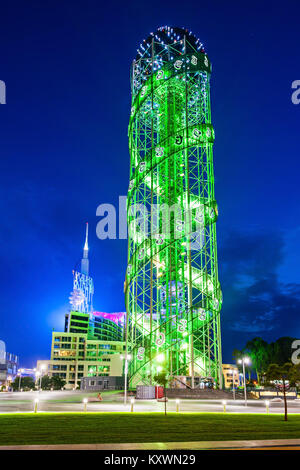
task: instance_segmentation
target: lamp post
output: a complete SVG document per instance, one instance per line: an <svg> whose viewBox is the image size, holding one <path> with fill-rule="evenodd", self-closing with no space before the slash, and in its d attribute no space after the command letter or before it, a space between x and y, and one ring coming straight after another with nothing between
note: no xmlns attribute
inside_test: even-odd
<svg viewBox="0 0 300 470"><path fill-rule="evenodd" d="M40 370L40 390L41 388L42 380L43 372L46 368L46 365L44 364L42 364Z"/></svg>
<svg viewBox="0 0 300 470"><path fill-rule="evenodd" d="M84 407L84 412L87 412L87 405L88 399L86 398L83 399Z"/></svg>
<svg viewBox="0 0 300 470"><path fill-rule="evenodd" d="M128 404L127 403L127 385L128 367L128 362L131 358L131 355L129 354L124 355L126 356L121 355L120 357L121 359L125 359L124 378L125 376L124 391L124 405Z"/></svg>
<svg viewBox="0 0 300 470"><path fill-rule="evenodd" d="M135 411L134 410L133 405L134 407L134 398L132 398L131 401L131 412Z"/></svg>
<svg viewBox="0 0 300 470"><path fill-rule="evenodd" d="M40 375L41 375L39 371L36 371L35 375L36 381L36 385L38 388L39 391L39 379Z"/></svg>
<svg viewBox="0 0 300 470"><path fill-rule="evenodd" d="M11 375L10 377L9 375L7 378L7 386L6 384L7 391L9 391L12 379Z"/></svg>
<svg viewBox="0 0 300 470"><path fill-rule="evenodd" d="M235 371L233 368L230 372L232 373L233 389L233 398L235 401L235 386L234 382L235 378Z"/></svg>
<svg viewBox="0 0 300 470"><path fill-rule="evenodd" d="M24 369L20 369L18 370L19 376L19 387L18 388L20 392L21 381L22 373L23 371L24 373Z"/></svg>
<svg viewBox="0 0 300 470"><path fill-rule="evenodd" d="M243 378L244 392L245 406L247 406L247 396L246 381L245 368L245 364L249 364L250 363L250 359L247 357L243 357L243 358L238 360L238 363L242 364L243 368Z"/></svg>
<svg viewBox="0 0 300 470"><path fill-rule="evenodd" d="M266 409L266 413L269 414L269 409L270 401L268 400L265 401Z"/></svg>
<svg viewBox="0 0 300 470"><path fill-rule="evenodd" d="M34 413L37 413L38 409L38 405L39 401L37 398L34 400Z"/></svg>

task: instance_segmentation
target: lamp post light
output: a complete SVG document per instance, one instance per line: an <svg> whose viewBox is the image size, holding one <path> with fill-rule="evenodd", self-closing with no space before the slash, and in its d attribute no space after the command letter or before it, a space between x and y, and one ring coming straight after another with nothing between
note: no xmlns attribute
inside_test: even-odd
<svg viewBox="0 0 300 470"><path fill-rule="evenodd" d="M37 413L39 400L36 398L34 401L34 413Z"/></svg>
<svg viewBox="0 0 300 470"><path fill-rule="evenodd" d="M7 383L6 387L7 391L9 391L12 379L11 375L10 377L9 375L7 378Z"/></svg>
<svg viewBox="0 0 300 470"><path fill-rule="evenodd" d="M178 414L179 410L179 401L180 403L179 399L176 399L176 411Z"/></svg>
<svg viewBox="0 0 300 470"><path fill-rule="evenodd" d="M39 379L40 375L41 375L39 371L36 371L35 375L36 379L36 385L39 391Z"/></svg>
<svg viewBox="0 0 300 470"><path fill-rule="evenodd" d="M235 376L235 372L237 372L233 369L230 371L232 374L233 390L233 398L235 401L235 382L234 384Z"/></svg>
<svg viewBox="0 0 300 470"><path fill-rule="evenodd" d="M131 401L131 412L133 412L134 398L131 398L130 403Z"/></svg>
<svg viewBox="0 0 300 470"><path fill-rule="evenodd" d="M87 412L87 405L88 399L86 398L83 399L84 407L84 412Z"/></svg>
<svg viewBox="0 0 300 470"><path fill-rule="evenodd" d="M267 400L265 401L266 409L266 413L269 414L269 407L270 403L269 400Z"/></svg>
<svg viewBox="0 0 300 470"><path fill-rule="evenodd" d="M126 356L121 355L120 357L122 360L125 359L124 377L124 405L128 404L127 403L127 385L128 367L128 361L131 360L131 355L129 354L124 355Z"/></svg>
<svg viewBox="0 0 300 470"><path fill-rule="evenodd" d="M238 360L238 363L242 364L243 368L243 378L244 392L245 406L247 406L247 394L246 381L245 368L245 364L249 364L250 363L250 359L247 357L243 357L243 358Z"/></svg>
<svg viewBox="0 0 300 470"><path fill-rule="evenodd" d="M226 407L227 401L225 400L222 401L223 407L224 414L226 411Z"/></svg>
<svg viewBox="0 0 300 470"><path fill-rule="evenodd" d="M46 367L45 363L44 365L43 363L40 368L40 374L39 372L40 380L40 384L39 388L41 391L42 387L42 381L43 371L45 371Z"/></svg>

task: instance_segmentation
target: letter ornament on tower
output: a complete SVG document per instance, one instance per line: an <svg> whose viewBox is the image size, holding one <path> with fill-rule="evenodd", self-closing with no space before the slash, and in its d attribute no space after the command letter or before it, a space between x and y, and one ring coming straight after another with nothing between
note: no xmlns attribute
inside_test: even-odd
<svg viewBox="0 0 300 470"><path fill-rule="evenodd" d="M216 228L218 210L214 192L213 154L214 130L211 123L210 84L211 64L201 42L187 29L167 27L160 28L141 43L132 66L131 77L132 104L129 126L130 176L127 204L127 218L129 232L128 251L128 262L124 287L127 313L126 331L127 351L132 356L128 366L129 386L156 384L154 378L160 371L168 374L168 387L197 387L208 379L217 387L222 387L221 362L220 312L222 303L222 295L218 278Z"/></svg>

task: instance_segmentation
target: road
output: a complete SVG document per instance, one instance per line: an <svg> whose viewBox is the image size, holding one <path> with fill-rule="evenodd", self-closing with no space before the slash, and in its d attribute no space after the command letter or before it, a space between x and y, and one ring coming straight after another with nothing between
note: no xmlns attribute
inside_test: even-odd
<svg viewBox="0 0 300 470"><path fill-rule="evenodd" d="M34 407L34 401L38 398L38 411L43 412L78 412L83 411L84 407L83 402L84 397L90 400L95 397L95 393L84 393L81 391L43 391L41 392L22 392L0 393L0 413L19 412L32 412ZM103 392L103 402L87 402L87 412L117 412L130 411L130 397L128 400L128 405L124 405L122 395L119 393ZM223 412L223 407L222 400L197 400L181 399L179 405L179 412ZM243 400L227 400L226 411L232 413L266 413L265 400L248 400L248 405L246 408ZM164 403L153 400L134 400L134 412L164 412ZM300 400L288 400L288 413L300 413ZM284 413L284 403L274 403L270 402L269 413ZM175 399L170 399L167 404L168 411L172 412L176 412L176 404Z"/></svg>

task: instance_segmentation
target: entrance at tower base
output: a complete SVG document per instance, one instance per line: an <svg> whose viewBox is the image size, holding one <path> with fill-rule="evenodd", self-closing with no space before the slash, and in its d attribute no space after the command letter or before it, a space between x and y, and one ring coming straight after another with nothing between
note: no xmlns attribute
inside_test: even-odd
<svg viewBox="0 0 300 470"><path fill-rule="evenodd" d="M212 390L218 388L215 380L211 377L202 377L198 376L194 377L194 389L192 386L192 376L174 376L169 379L167 388L176 390L180 389L185 390ZM163 390L163 388L156 385L146 385L141 383L136 385L136 393L137 398L143 398L147 399L152 398L156 398L158 393L157 389Z"/></svg>
<svg viewBox="0 0 300 470"><path fill-rule="evenodd" d="M192 377L190 376L175 376L170 380L169 387L169 388L180 389L192 389ZM211 389L216 388L215 380L211 377L199 377L195 376L194 379L194 389Z"/></svg>

